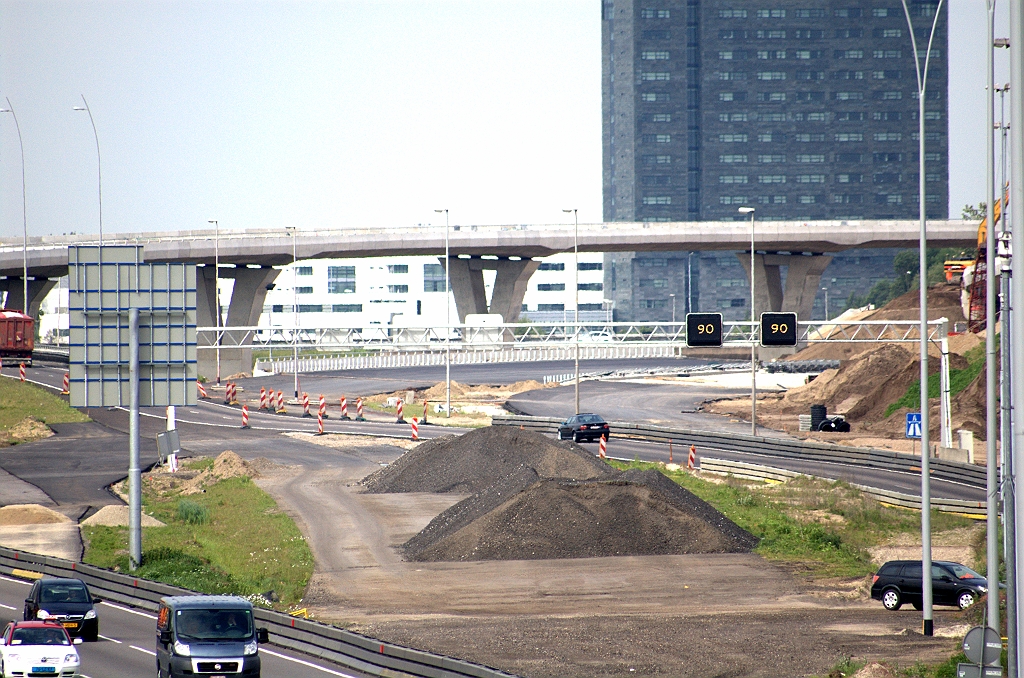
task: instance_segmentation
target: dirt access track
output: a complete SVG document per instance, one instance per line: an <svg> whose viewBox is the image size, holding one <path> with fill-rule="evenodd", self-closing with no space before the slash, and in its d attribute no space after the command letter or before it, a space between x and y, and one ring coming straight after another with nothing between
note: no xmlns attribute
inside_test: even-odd
<svg viewBox="0 0 1024 678"><path fill-rule="evenodd" d="M823 674L844 657L884 660L939 662L951 655L959 640L952 637L923 638L918 632L921 615L910 609L891 614L863 598L848 599L809 585L753 554L621 557L552 560L420 563L402 561L396 549L462 496L423 494L367 494L355 483L404 451L381 440L303 436L301 444L327 444L336 463L326 468L283 467L263 473L258 482L294 517L308 539L317 564L305 601L315 617L388 641L471 660L530 678L587 678L609 676L801 676ZM961 623L958 611L938 609L935 618L939 634L952 625Z"/></svg>

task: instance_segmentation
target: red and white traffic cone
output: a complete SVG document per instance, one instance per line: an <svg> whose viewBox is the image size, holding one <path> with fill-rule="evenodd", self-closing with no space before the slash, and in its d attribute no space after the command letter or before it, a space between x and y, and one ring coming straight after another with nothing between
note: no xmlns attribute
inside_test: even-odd
<svg viewBox="0 0 1024 678"><path fill-rule="evenodd" d="M238 405L239 403L237 399L237 385L233 382L229 382L227 386L228 398L228 405Z"/></svg>
<svg viewBox="0 0 1024 678"><path fill-rule="evenodd" d="M283 391L279 390L277 392L277 413L281 414L285 414L286 410L284 404L284 398Z"/></svg>
<svg viewBox="0 0 1024 678"><path fill-rule="evenodd" d="M607 436L602 435L600 439L599 446L599 457L602 459L606 459L607 443Z"/></svg>
<svg viewBox="0 0 1024 678"><path fill-rule="evenodd" d="M198 398L203 399L208 399L208 395L205 388L201 382L197 381Z"/></svg>
<svg viewBox="0 0 1024 678"><path fill-rule="evenodd" d="M400 424L405 424L406 422L403 417L403 403L401 399L398 399L396 407L397 413L397 418L395 423Z"/></svg>
<svg viewBox="0 0 1024 678"><path fill-rule="evenodd" d="M423 408L423 418L422 423L426 425L428 422L428 405L429 405L428 401L424 401Z"/></svg>
<svg viewBox="0 0 1024 678"><path fill-rule="evenodd" d="M70 381L70 376L68 372L65 372L63 379L63 388L61 394L64 395L69 395L70 393L69 389Z"/></svg>
<svg viewBox="0 0 1024 678"><path fill-rule="evenodd" d="M260 387L260 399L259 410L263 410L267 409L266 402L266 391L264 387Z"/></svg>
<svg viewBox="0 0 1024 678"><path fill-rule="evenodd" d="M419 440L418 429L418 418L413 417L410 424L411 426L411 440L415 441Z"/></svg>
<svg viewBox="0 0 1024 678"><path fill-rule="evenodd" d="M224 404L231 404L231 382L226 382L225 387L225 391Z"/></svg>
<svg viewBox="0 0 1024 678"><path fill-rule="evenodd" d="M19 369L20 381L25 383L26 379L26 369L24 363L20 363Z"/></svg>
<svg viewBox="0 0 1024 678"><path fill-rule="evenodd" d="M323 394L319 394L319 406L318 411L320 416L325 419L329 418L326 409L327 407L325 398Z"/></svg>
<svg viewBox="0 0 1024 678"><path fill-rule="evenodd" d="M691 444L689 451L688 459L687 464L687 469L691 471L695 470L696 460L696 449L695 445Z"/></svg>
<svg viewBox="0 0 1024 678"><path fill-rule="evenodd" d="M673 442L670 438L669 445L669 463L673 463Z"/></svg>
<svg viewBox="0 0 1024 678"><path fill-rule="evenodd" d="M363 415L363 402L361 397L357 399L356 406L357 412L357 416L355 421L367 421Z"/></svg>
<svg viewBox="0 0 1024 678"><path fill-rule="evenodd" d="M249 418L248 409L247 405L242 405L242 424L241 428L246 429L250 428L249 423Z"/></svg>
<svg viewBox="0 0 1024 678"><path fill-rule="evenodd" d="M323 423L324 415L322 411L318 411L317 419L318 425L317 435L324 435L324 425Z"/></svg>
<svg viewBox="0 0 1024 678"><path fill-rule="evenodd" d="M346 397L342 396L340 399L340 411L341 413L340 418L343 420L349 420L347 401Z"/></svg>
<svg viewBox="0 0 1024 678"><path fill-rule="evenodd" d="M303 392L302 395L303 413L302 417L312 417L309 408L309 400L308 393Z"/></svg>

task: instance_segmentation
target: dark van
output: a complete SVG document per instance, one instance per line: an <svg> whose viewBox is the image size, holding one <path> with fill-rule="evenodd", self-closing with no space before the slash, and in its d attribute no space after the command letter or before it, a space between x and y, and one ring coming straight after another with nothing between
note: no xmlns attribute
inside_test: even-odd
<svg viewBox="0 0 1024 678"><path fill-rule="evenodd" d="M168 596L161 600L157 620L156 658L158 678L173 678L201 676L208 678L226 678L232 676L260 677L261 671L259 644L268 642L268 633L265 628L256 629L251 602L236 596L196 596Z"/></svg>

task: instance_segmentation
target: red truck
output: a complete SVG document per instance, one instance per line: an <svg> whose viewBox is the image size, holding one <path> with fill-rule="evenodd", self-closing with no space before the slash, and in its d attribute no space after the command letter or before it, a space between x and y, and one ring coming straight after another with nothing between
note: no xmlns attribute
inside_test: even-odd
<svg viewBox="0 0 1024 678"><path fill-rule="evenodd" d="M19 311L7 310L0 310L0 363L19 363L23 362L27 365L31 365L34 345L34 318Z"/></svg>

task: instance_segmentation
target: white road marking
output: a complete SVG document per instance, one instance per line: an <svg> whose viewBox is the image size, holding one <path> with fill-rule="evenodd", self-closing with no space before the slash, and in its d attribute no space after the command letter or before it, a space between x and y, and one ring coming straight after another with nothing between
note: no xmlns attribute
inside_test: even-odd
<svg viewBox="0 0 1024 678"><path fill-rule="evenodd" d="M264 647L260 647L260 652L315 669L331 675L340 676L344 678L357 678L351 674L343 673L306 661L278 653L268 650Z"/></svg>
<svg viewBox="0 0 1024 678"><path fill-rule="evenodd" d="M32 585L32 582L27 582L22 580L11 578L6 576L0 575L0 580L30 586Z"/></svg>
<svg viewBox="0 0 1024 678"><path fill-rule="evenodd" d="M130 648L144 653L156 657L156 652L147 649L132 645L129 645Z"/></svg>
<svg viewBox="0 0 1024 678"><path fill-rule="evenodd" d="M151 619L155 620L157 617L154 615L129 608L104 601L102 604L121 611L126 612Z"/></svg>
<svg viewBox="0 0 1024 678"><path fill-rule="evenodd" d="M0 608L11 610L15 610L19 608L0 603Z"/></svg>
<svg viewBox="0 0 1024 678"><path fill-rule="evenodd" d="M123 644L122 641L109 637L99 634L97 634L99 638L118 644Z"/></svg>

